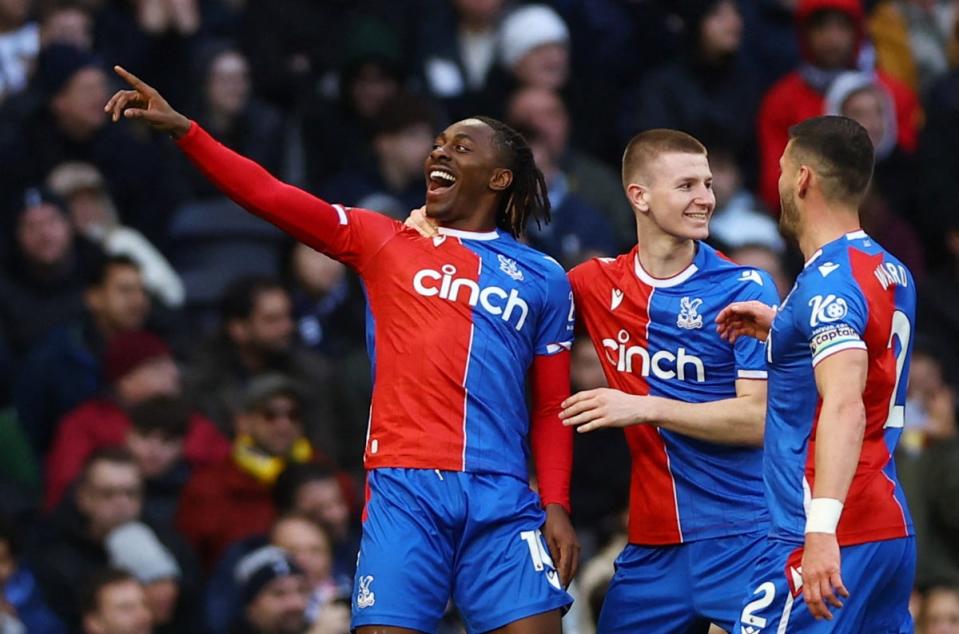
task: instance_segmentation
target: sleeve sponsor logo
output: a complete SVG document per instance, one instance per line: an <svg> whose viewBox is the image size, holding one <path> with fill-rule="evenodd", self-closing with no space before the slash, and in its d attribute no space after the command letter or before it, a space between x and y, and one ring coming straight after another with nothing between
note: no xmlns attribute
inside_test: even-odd
<svg viewBox="0 0 959 634"><path fill-rule="evenodd" d="M809 302L809 306L812 308L810 316L810 326L815 328L821 324L826 324L835 322L844 318L848 312L848 306L846 300L833 294L829 294L825 296L821 295L814 296Z"/></svg>

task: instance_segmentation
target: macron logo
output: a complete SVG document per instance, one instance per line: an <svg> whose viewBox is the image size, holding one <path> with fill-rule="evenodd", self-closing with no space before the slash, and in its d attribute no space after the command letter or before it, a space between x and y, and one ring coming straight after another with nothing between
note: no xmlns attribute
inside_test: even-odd
<svg viewBox="0 0 959 634"><path fill-rule="evenodd" d="M619 289L613 289L611 293L611 312L618 308L622 301L623 301L624 295L623 291Z"/></svg>
<svg viewBox="0 0 959 634"><path fill-rule="evenodd" d="M819 271L824 278L828 276L831 273L840 268L840 265L832 262L826 262L818 267Z"/></svg>
<svg viewBox="0 0 959 634"><path fill-rule="evenodd" d="M754 270L750 270L742 272L741 276L738 281L752 281L756 283L761 286L765 285L761 276L758 271Z"/></svg>

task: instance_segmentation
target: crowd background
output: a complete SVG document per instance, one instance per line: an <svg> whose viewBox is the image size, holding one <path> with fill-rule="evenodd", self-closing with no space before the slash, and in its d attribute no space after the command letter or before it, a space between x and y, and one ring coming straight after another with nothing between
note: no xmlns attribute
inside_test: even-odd
<svg viewBox="0 0 959 634"><path fill-rule="evenodd" d="M711 240L735 260L768 269L785 296L803 262L778 233L777 162L790 124L826 112L854 117L868 129L877 152L876 177L862 212L865 229L911 268L919 285L920 305L904 432L897 460L918 530L920 554L914 609L925 633L959 633L959 439L956 432L959 337L959 2L951 0L563 0L535 4L491 0L0 0L0 632L301 632L346 633L362 501L362 461L370 383L362 289L352 272L236 208L187 165L171 142L130 121L110 124L101 107L120 83L108 68L119 63L156 87L172 103L224 142L285 180L331 200L402 218L424 198L423 161L437 129L473 113L499 117L525 133L548 183L554 221L531 231L528 241L570 266L595 255L614 255L633 246L636 230L617 175L621 151L632 134L657 126L686 130L708 145L717 201ZM623 536L629 456L619 431L576 436L573 488L574 520L584 546L584 567L573 589L579 600L565 622L567 632L589 634ZM574 347L573 388L603 386L602 368L587 341ZM459 628L451 611L448 632Z"/></svg>

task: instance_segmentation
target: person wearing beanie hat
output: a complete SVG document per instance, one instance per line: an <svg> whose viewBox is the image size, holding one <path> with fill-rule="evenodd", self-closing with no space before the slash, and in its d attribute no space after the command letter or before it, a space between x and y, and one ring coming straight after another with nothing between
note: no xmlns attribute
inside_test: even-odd
<svg viewBox="0 0 959 634"><path fill-rule="evenodd" d="M309 598L309 589L306 576L300 567L280 548L273 546L264 546L247 555L236 564L235 579L240 588L242 610L232 630L233 634L300 634L306 630L306 610Z"/></svg>
<svg viewBox="0 0 959 634"><path fill-rule="evenodd" d="M110 339L103 360L103 374L110 388L107 394L90 399L66 414L56 430L47 462L45 499L48 509L55 506L81 467L85 458L96 448L123 444L131 426L130 409L155 397L179 397L182 393L179 370L166 343L156 335L145 331L129 331L117 334ZM184 444L184 456L189 464L195 466L217 464L229 454L230 444L209 420L194 412L190 416L188 429Z"/></svg>
<svg viewBox="0 0 959 634"><path fill-rule="evenodd" d="M545 5L529 5L515 10L504 18L499 30L499 56L502 63L514 76L518 83L525 85L534 85L556 90L561 89L566 83L569 73L569 30L562 18L551 8Z"/></svg>
<svg viewBox="0 0 959 634"><path fill-rule="evenodd" d="M173 620L180 595L181 568L170 552L160 541L150 527L140 521L133 521L119 526L106 535L104 544L112 567L131 573L141 584L145 592L147 604L153 617L153 625L160 626L169 623Z"/></svg>

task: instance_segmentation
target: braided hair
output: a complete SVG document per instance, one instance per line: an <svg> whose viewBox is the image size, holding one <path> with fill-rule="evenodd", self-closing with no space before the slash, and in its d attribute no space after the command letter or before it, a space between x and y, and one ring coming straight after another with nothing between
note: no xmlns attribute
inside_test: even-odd
<svg viewBox="0 0 959 634"><path fill-rule="evenodd" d="M542 173L535 163L532 151L523 136L515 130L499 120L484 116L474 117L487 125L494 131L493 140L494 147L503 155L507 162L506 167L512 171L513 178L509 187L505 190L496 217L496 226L516 237L524 235L529 219L534 219L539 226L550 221L550 205L546 183Z"/></svg>

